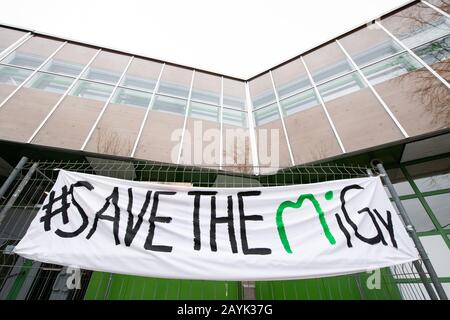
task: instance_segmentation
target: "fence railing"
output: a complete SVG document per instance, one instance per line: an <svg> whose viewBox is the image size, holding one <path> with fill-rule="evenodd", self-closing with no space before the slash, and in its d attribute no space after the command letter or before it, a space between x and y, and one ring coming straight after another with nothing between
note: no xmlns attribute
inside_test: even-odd
<svg viewBox="0 0 450 320"><path fill-rule="evenodd" d="M363 177L378 174L376 169L358 166L330 165L303 166L281 169L269 175L256 176L244 173L223 171L212 168L203 168L175 166L135 161L131 162L99 159L88 159L84 161L21 161L6 182L8 185L0 190L0 299L242 299L250 297L260 299L431 299L423 280L429 276L424 273L421 277L413 264L405 264L368 273L360 273L343 276L302 280L246 282L158 279L81 270L79 283L71 288L66 286L72 274L65 267L28 260L13 254L11 250L23 236L55 182L60 169L138 181L150 181L168 184L181 184L206 187L222 187L279 186Z"/></svg>

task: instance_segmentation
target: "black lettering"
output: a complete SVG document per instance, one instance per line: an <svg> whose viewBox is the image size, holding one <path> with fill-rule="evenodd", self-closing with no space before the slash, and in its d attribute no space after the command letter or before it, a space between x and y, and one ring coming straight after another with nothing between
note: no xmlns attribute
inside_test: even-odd
<svg viewBox="0 0 450 320"><path fill-rule="evenodd" d="M119 235L120 209L118 205L119 194L118 187L114 187L112 194L105 199L106 200L104 206L95 214L94 222L86 238L90 239L95 232L97 228L98 222L100 220L113 221L113 233L116 245L120 245ZM115 211L114 217L110 216L104 214L111 204L113 204Z"/></svg>
<svg viewBox="0 0 450 320"><path fill-rule="evenodd" d="M391 212L387 210L387 222L385 221L376 209L374 209L375 214L387 230L388 230L392 244L395 248L398 248L394 233L393 223L392 221Z"/></svg>
<svg viewBox="0 0 450 320"><path fill-rule="evenodd" d="M217 194L217 192L211 191L191 191L187 193L189 194L187 195L194 195L194 200L193 219L193 223L194 245L194 250L198 250L197 251L201 249L201 243L200 224L200 220L199 216L200 210L200 199L202 195L207 196L213 196Z"/></svg>
<svg viewBox="0 0 450 320"><path fill-rule="evenodd" d="M159 191L155 191L153 201L150 218L149 219L150 227L149 225L149 230L144 246L145 249L148 250L163 252L172 252L172 246L160 245L153 245L153 241L155 230L155 222L166 223L170 223L172 219L171 217L157 217L156 215L158 207L159 201L159 195L173 195L177 192Z"/></svg>
<svg viewBox="0 0 450 320"><path fill-rule="evenodd" d="M136 224L134 226L134 216L132 211L133 205L133 195L132 188L128 188L128 194L129 198L127 211L128 213L128 219L125 237L124 241L126 246L130 246L138 231L143 221L143 217L146 212L149 205L150 200L152 191L147 191L144 203L138 217Z"/></svg>
<svg viewBox="0 0 450 320"><path fill-rule="evenodd" d="M212 195L211 200L211 210L210 233L210 243L211 251L215 252L217 251L216 236L216 225L219 223L228 223L228 231L231 248L233 253L238 253L233 220L233 203L232 196L228 196L228 202L227 211L228 215L225 217L216 217L216 197Z"/></svg>
<svg viewBox="0 0 450 320"><path fill-rule="evenodd" d="M271 248L249 248L248 245L245 221L262 221L263 219L262 215L257 215L245 216L244 208L244 204L243 197L250 196L258 196L262 193L259 191L247 191L243 192L238 192L238 202L240 218L240 230L242 245L243 254L247 255L251 254L258 255L264 255L271 254Z"/></svg>

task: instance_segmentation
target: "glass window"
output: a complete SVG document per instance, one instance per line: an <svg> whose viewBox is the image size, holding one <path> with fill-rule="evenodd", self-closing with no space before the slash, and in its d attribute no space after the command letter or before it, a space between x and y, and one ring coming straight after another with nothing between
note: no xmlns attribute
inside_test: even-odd
<svg viewBox="0 0 450 320"><path fill-rule="evenodd" d="M113 86L89 82L80 80L65 98L35 137L32 142L37 144L79 150L83 144L111 93L113 89ZM112 134L108 133L106 137L109 140L108 145L115 145L117 138Z"/></svg>
<svg viewBox="0 0 450 320"><path fill-rule="evenodd" d="M156 161L160 161L168 163L176 163L178 159L178 155L185 117L185 113L187 101L183 99L179 99L170 97L156 95L152 108L149 112L146 122L143 128L142 134L138 143L135 155L136 158L145 159Z"/></svg>
<svg viewBox="0 0 450 320"><path fill-rule="evenodd" d="M285 116L285 123L294 158L296 164L301 164L336 155L341 153L341 150L323 109L317 98L313 89L307 91L281 101L281 105Z"/></svg>
<svg viewBox="0 0 450 320"><path fill-rule="evenodd" d="M222 162L224 170L246 173L252 173L251 163L252 165L251 150L251 146L247 120L247 113L228 109L223 109L223 162Z"/></svg>
<svg viewBox="0 0 450 320"><path fill-rule="evenodd" d="M315 82L318 83L325 81L343 74L353 70L353 68L342 51L337 44L333 42L314 51L304 56L305 63L307 66Z"/></svg>
<svg viewBox="0 0 450 320"><path fill-rule="evenodd" d="M166 65L164 69L159 87L158 93L166 94L170 95L184 98L188 98L191 82L193 70Z"/></svg>
<svg viewBox="0 0 450 320"><path fill-rule="evenodd" d="M442 195L429 196L425 198L428 204L432 210L434 214L438 220L442 228L446 229L450 229L450 194L440 194Z"/></svg>
<svg viewBox="0 0 450 320"><path fill-rule="evenodd" d="M435 10L422 3L418 3L382 20L381 23L387 29L395 36L404 43L407 47L412 48L416 46L443 36L450 32L450 19L442 15Z"/></svg>
<svg viewBox="0 0 450 320"><path fill-rule="evenodd" d="M127 71L120 85L130 88L145 90L149 91L153 91L162 68L162 64L155 62L138 58L134 58Z"/></svg>
<svg viewBox="0 0 450 320"><path fill-rule="evenodd" d="M42 70L73 76L78 76L81 72L85 66L95 54L97 50L88 47L72 44L67 44L44 66L43 66Z"/></svg>
<svg viewBox="0 0 450 320"><path fill-rule="evenodd" d="M375 24L370 25L370 27L364 28L350 34L339 40L340 42L352 58L356 64L360 67L384 58L403 50L391 37Z"/></svg>
<svg viewBox="0 0 450 320"><path fill-rule="evenodd" d="M422 232L436 230L430 218L426 212L422 205L418 199L410 199L408 200L403 200L401 201L409 217L417 232ZM395 204L392 205L395 207Z"/></svg>
<svg viewBox="0 0 450 320"><path fill-rule="evenodd" d="M450 126L450 118L448 115L448 107L450 104L450 96L448 92L448 88L444 85L430 72L424 68L413 58L409 54L405 53L378 63L366 68L362 69L363 72L404 128L409 135L417 135L444 128Z"/></svg>
<svg viewBox="0 0 450 320"><path fill-rule="evenodd" d="M187 101L182 99L163 96L156 95L155 100L151 109L166 112L175 113L183 116L184 117L186 110L186 105Z"/></svg>
<svg viewBox="0 0 450 320"><path fill-rule="evenodd" d="M247 128L248 127L247 118L247 114L244 112L224 108L223 111L223 123L225 124L243 128Z"/></svg>
<svg viewBox="0 0 450 320"><path fill-rule="evenodd" d="M253 108L257 108L261 106L266 105L276 100L272 84L269 73L267 73L249 82L250 93L252 100L253 104Z"/></svg>
<svg viewBox="0 0 450 320"><path fill-rule="evenodd" d="M427 2L431 4L444 11L445 12L450 14L450 1L448 0L427 0Z"/></svg>
<svg viewBox="0 0 450 320"><path fill-rule="evenodd" d="M221 152L220 147L220 108L195 102L191 102L189 109L189 116L186 122L186 129L184 134L181 163L185 164L209 166L217 168L220 163L220 156Z"/></svg>
<svg viewBox="0 0 450 320"><path fill-rule="evenodd" d="M280 168L292 166L292 165L286 139L281 121L277 104L272 104L268 106L255 111L254 110L254 115L256 126L257 126L255 131L259 164L261 166L260 171L262 173L272 173Z"/></svg>
<svg viewBox="0 0 450 320"><path fill-rule="evenodd" d="M86 151L124 156L130 156L142 122L151 98L151 94L133 90L118 88L110 104L109 103L89 141L86 146Z"/></svg>
<svg viewBox="0 0 450 320"><path fill-rule="evenodd" d="M246 100L245 83L241 81L231 80L233 79L223 78L223 102L224 106L236 108L243 110L247 109L246 108Z"/></svg>
<svg viewBox="0 0 450 320"><path fill-rule="evenodd" d="M34 36L19 47L14 51L7 56L2 62L14 65L32 68L35 69L43 63L62 43L62 42L43 37Z"/></svg>
<svg viewBox="0 0 450 320"><path fill-rule="evenodd" d="M1 27L0 28L0 53L18 40L26 34L27 33L22 31Z"/></svg>
<svg viewBox="0 0 450 320"><path fill-rule="evenodd" d="M316 106L320 105L316 95L313 89L300 93L280 101L281 108L284 116L287 116L298 112L303 111Z"/></svg>
<svg viewBox="0 0 450 320"><path fill-rule="evenodd" d="M113 87L108 85L90 82L88 81L79 80L70 92L69 95L74 96L95 100L106 102L112 93Z"/></svg>
<svg viewBox="0 0 450 320"><path fill-rule="evenodd" d="M381 104L365 84L357 73L351 74L326 83L318 87L319 91L322 95L327 109L347 152L359 150L383 144L404 138L402 134Z"/></svg>
<svg viewBox="0 0 450 320"><path fill-rule="evenodd" d="M278 120L280 118L277 104L276 103L268 106L255 111L254 112L255 122L257 127L258 126L263 125L272 121Z"/></svg>
<svg viewBox="0 0 450 320"><path fill-rule="evenodd" d="M211 121L220 122L220 108L211 106L206 104L199 103L194 101L191 101L189 108L189 116L193 118L201 119Z"/></svg>
<svg viewBox="0 0 450 320"><path fill-rule="evenodd" d="M116 84L119 80L130 58L129 56L106 51L101 51L85 72L82 77L86 79L94 80L114 84Z"/></svg>
<svg viewBox="0 0 450 320"><path fill-rule="evenodd" d="M39 72L33 76L23 87L38 89L56 93L64 94L67 90L74 80L71 78L49 74Z"/></svg>
<svg viewBox="0 0 450 320"><path fill-rule="evenodd" d="M220 105L221 85L221 79L220 77L201 72L196 72L195 74L192 92L191 99L204 102L208 102L216 105Z"/></svg>
<svg viewBox="0 0 450 320"><path fill-rule="evenodd" d="M450 35L447 36L438 39L417 48L413 49L414 53L427 63L430 66L440 75L450 83Z"/></svg>
<svg viewBox="0 0 450 320"><path fill-rule="evenodd" d="M290 95L296 92L302 91L311 87L311 84L301 59L297 59L280 67L272 71L272 73L279 98L281 99L286 96Z"/></svg>
<svg viewBox="0 0 450 320"><path fill-rule="evenodd" d="M21 69L13 67L4 66L0 65L0 101L2 101L9 96L9 94L13 92L15 88L21 84L33 71Z"/></svg>
<svg viewBox="0 0 450 320"><path fill-rule="evenodd" d="M66 91L74 79L65 77L46 74L44 73L37 73L19 90L12 96L0 110L0 136L5 139L24 142L28 140L40 124Z"/></svg>
<svg viewBox="0 0 450 320"><path fill-rule="evenodd" d="M442 158L444 159L439 159L414 165L408 166L407 167L408 172L413 176L415 183L421 192L426 192L439 190L446 189L450 188L450 158Z"/></svg>
<svg viewBox="0 0 450 320"><path fill-rule="evenodd" d="M152 94L134 90L121 88L118 88L115 93L112 99L112 103L132 106L136 106L146 108L148 107L151 99Z"/></svg>
<svg viewBox="0 0 450 320"><path fill-rule="evenodd" d="M414 194L415 193L410 184L406 179L401 170L402 169L395 168L397 169L393 169L387 170L387 173L390 179L394 186L394 188L399 196L408 195ZM387 193L391 198L391 196L387 188L385 187Z"/></svg>

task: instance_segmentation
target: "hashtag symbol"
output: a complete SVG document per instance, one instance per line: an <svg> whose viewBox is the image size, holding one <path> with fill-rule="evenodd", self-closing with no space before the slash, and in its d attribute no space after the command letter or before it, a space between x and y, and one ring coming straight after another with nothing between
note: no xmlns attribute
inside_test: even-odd
<svg viewBox="0 0 450 320"><path fill-rule="evenodd" d="M45 211L45 215L40 218L40 222L44 222L44 230L48 232L51 228L51 221L54 216L61 214L63 223L66 224L69 222L67 211L70 205L67 200L68 196L72 194L73 189L72 185L69 192L67 186L63 186L61 195L55 198L55 191L51 191L49 195L49 199L46 205L42 206ZM53 211L53 206L57 201L61 201L61 207Z"/></svg>
<svg viewBox="0 0 450 320"><path fill-rule="evenodd" d="M72 203L82 218L82 225L78 229L71 232L63 231L59 229L54 232L61 237L74 237L81 233L87 226L88 218L84 210L76 200L73 195L74 188L79 187L84 187L90 191L95 188L87 181L79 181L71 185L69 189L65 185L61 189L61 195L55 198L55 190L51 191L48 197L48 202L42 207L45 211L44 215L40 218L40 222L44 222L44 230L47 231L51 230L51 222L54 217L61 214L63 224L67 224L69 221L68 210ZM55 209L57 202L60 202L60 207ZM71 195L71 202L68 202L68 196Z"/></svg>

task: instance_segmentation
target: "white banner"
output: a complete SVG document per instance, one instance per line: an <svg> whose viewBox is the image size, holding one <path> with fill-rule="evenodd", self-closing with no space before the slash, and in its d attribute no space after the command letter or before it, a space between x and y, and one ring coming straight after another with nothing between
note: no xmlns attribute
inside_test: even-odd
<svg viewBox="0 0 450 320"><path fill-rule="evenodd" d="M228 280L261 280L292 279L339 275L370 270L408 262L418 259L418 253L383 188L380 178L376 177L342 180L311 184L276 187L242 188L208 188L176 186L124 180L61 170L54 186L24 237L13 251L26 258L44 262L99 271L166 278Z"/></svg>

